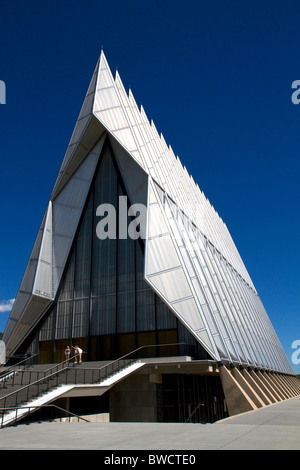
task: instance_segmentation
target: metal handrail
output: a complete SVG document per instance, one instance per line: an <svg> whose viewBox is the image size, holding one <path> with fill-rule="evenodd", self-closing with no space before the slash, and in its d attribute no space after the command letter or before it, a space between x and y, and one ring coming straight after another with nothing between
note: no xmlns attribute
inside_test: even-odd
<svg viewBox="0 0 300 470"><path fill-rule="evenodd" d="M114 369L114 365L119 363L122 361L127 360L124 358L127 358L132 355L144 349L149 348L166 347L183 345L188 346L193 346L186 343L182 342L180 343L156 344L152 345L145 345L138 348L126 354L115 360L114 360L107 364L99 368L89 368L89 372L91 370L96 370L100 372L100 379L101 375L101 370L106 369L107 369L112 366L112 373ZM136 361L141 360L136 358ZM134 359L131 360L134 361ZM77 368L80 369L80 367ZM117 370L119 369L118 367ZM93 384L93 379L92 382Z"/></svg>
<svg viewBox="0 0 300 470"><path fill-rule="evenodd" d="M34 354L34 355L28 357L18 362L18 363L4 369L0 371L0 377L4 374L10 373L11 370L15 368L20 366L23 363L29 360L30 360L35 357L39 355L38 354Z"/></svg>
<svg viewBox="0 0 300 470"><path fill-rule="evenodd" d="M25 385L22 387L2 397L0 397L0 401L6 399L14 394L16 394L24 390L25 389L37 384L38 384L44 380L48 379L56 375L57 373L67 369L67 368L59 370L58 370L55 372L46 376L44 375L42 378L38 379L35 381ZM32 372L34 373L39 374L44 374L44 372ZM68 362L66 361L61 362L63 363L58 364L58 366L62 365L64 362ZM73 356L69 359L72 359L77 356ZM51 368L47 370L51 370L53 368Z"/></svg>
<svg viewBox="0 0 300 470"><path fill-rule="evenodd" d="M58 367L63 365L63 364L71 362L69 361L73 359L76 357L78 357L78 354L74 354L74 356L72 356L68 359L65 360L60 363L53 366L48 369L45 370L44 373L45 374L53 369L58 368ZM82 354L82 355L87 353L83 351Z"/></svg>
<svg viewBox="0 0 300 470"><path fill-rule="evenodd" d="M200 402L189 415L187 419L186 418L185 423L190 422L191 422L191 419L192 417L201 406L205 406L205 404L201 402Z"/></svg>
<svg viewBox="0 0 300 470"><path fill-rule="evenodd" d="M188 343L169 343L171 344L166 344L156 345L158 344L152 345L145 345L138 348L124 355L108 364L106 365L108 366L114 363L124 359L124 358L136 353L137 352L143 349L144 349L152 347L158 347L169 346L188 345ZM105 365L104 367L106 367Z"/></svg>
<svg viewBox="0 0 300 470"><path fill-rule="evenodd" d="M109 367L110 366L123 360L127 357L134 354L143 349L150 348L165 347L182 345L191 346L193 346L186 343L180 342L182 343L157 344L151 345L145 345L138 348L110 362L99 368L89 368L89 370L99 370L99 371ZM135 359L138 360L140 359ZM78 369L80 368L79 366Z"/></svg>
<svg viewBox="0 0 300 470"><path fill-rule="evenodd" d="M29 371L30 377L29 382L31 382L31 374L36 374L37 377L42 375L43 377L41 378L46 378L48 372L54 370L52 369L56 369L56 372L59 372L64 369L63 365L69 362L69 361L73 359L78 355L74 355L58 364L56 364L52 366L44 371ZM4 388L6 379L4 377ZM17 372L23 372L25 371L20 370ZM32 357L38 356L38 354L36 354ZM82 354L86 354L84 351ZM62 368L59 370L60 366ZM49 374L49 376L51 375L53 374ZM14 382L13 380L13 384L14 386ZM31 384L26 384L29 385ZM0 399L1 401L1 397Z"/></svg>
<svg viewBox="0 0 300 470"><path fill-rule="evenodd" d="M5 412L12 410L15 410L16 412L15 418L9 424L15 423L18 419L18 410L24 410L28 409L29 410L27 414L28 418L30 416L31 410L36 410L34 411L40 410L43 408L55 408L68 414L70 419L71 416L76 418L79 420L77 421L82 420L89 423L90 421L76 414L54 404L47 404L45 405L29 406L25 406L4 408L0 408L0 415L2 411L2 415L1 424L0 428L4 428L5 424L3 426L4 415L5 417ZM19 419L23 419L27 416L21 416L23 417L19 417Z"/></svg>

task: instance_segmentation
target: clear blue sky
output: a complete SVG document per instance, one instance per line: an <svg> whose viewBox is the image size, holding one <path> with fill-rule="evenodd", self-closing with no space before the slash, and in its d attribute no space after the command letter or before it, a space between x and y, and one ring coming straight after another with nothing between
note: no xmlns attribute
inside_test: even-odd
<svg viewBox="0 0 300 470"><path fill-rule="evenodd" d="M292 82L300 78L300 5L298 1L198 0L188 1L92 1L12 1L1 2L0 55L0 80L6 81L7 105L0 105L0 146L1 168L0 203L1 224L0 239L0 331L4 330L9 312L1 305L15 297L58 171L102 46L113 72L118 68L125 87L131 88L138 104L143 104L145 111L187 168L227 225L267 311L287 355L291 361L293 341L300 340L299 318L300 300L300 259L299 242L300 162L299 157L300 107L291 103ZM296 373L300 373L300 366L292 365Z"/></svg>

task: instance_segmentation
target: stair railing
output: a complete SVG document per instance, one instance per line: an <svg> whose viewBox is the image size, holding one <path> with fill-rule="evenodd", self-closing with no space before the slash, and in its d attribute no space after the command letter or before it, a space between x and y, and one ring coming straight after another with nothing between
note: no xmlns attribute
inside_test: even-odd
<svg viewBox="0 0 300 470"><path fill-rule="evenodd" d="M59 373L69 368L64 366L68 361L68 359L50 368L45 371L29 371L29 383L23 386L23 381L22 379L20 383L21 387L0 398L0 402L5 409L7 401L15 394L15 406L19 405L18 404L18 397L23 391L27 390L26 398L22 402L29 400L29 396L30 388L32 389L36 385L36 393L32 396L38 396L40 391L40 387L44 381L49 385L43 390L44 394L56 386L58 386ZM31 379L33 375L36 375L36 380L32 381ZM44 374L48 371L52 372L50 374L46 375ZM76 357L75 354L70 360ZM39 376L43 376L40 379ZM56 378L56 382L54 382L55 378ZM23 374L21 378L23 379ZM50 381L53 381L51 384ZM52 371L54 369L54 373Z"/></svg>
<svg viewBox="0 0 300 470"><path fill-rule="evenodd" d="M4 389L5 388L7 380L12 377L13 377L14 380L14 376L21 370L18 368L22 367L21 371L26 370L25 368L30 366L33 359L33 358L38 356L38 354L34 354L34 355L27 357L24 359L13 365L0 370L0 387L1 385ZM29 361L29 363L25 362Z"/></svg>
<svg viewBox="0 0 300 470"><path fill-rule="evenodd" d="M15 411L15 416L9 423L10 426L15 424L19 419L24 419L28 418L27 423L25 424L29 424L29 417L31 413L35 412L40 411L39 419L38 422L41 422L41 411L46 408L56 409L57 410L68 415L70 421L71 417L78 419L78 423L80 419L85 422L91 422L86 419L57 405L53 404L45 404L47 405L31 406L25 406L5 408L0 408L0 415L2 416L1 421L0 429L5 426L4 420L5 414L7 411L11 412ZM18 416L18 412L22 410L28 410L24 416ZM62 417L57 417L53 418L53 412L50 421L58 419L61 421Z"/></svg>

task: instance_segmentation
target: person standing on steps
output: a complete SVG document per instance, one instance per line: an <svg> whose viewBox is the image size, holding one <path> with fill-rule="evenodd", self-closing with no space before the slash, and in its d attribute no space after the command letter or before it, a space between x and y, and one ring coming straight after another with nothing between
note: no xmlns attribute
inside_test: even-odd
<svg viewBox="0 0 300 470"><path fill-rule="evenodd" d="M74 361L77 365L77 355L79 359L79 363L83 362L82 361L82 355L83 351L77 344L74 348L74 346L71 347L75 350L75 359Z"/></svg>
<svg viewBox="0 0 300 470"><path fill-rule="evenodd" d="M65 350L65 355L67 364L69 364L70 354L71 354L71 350L69 346L67 346Z"/></svg>

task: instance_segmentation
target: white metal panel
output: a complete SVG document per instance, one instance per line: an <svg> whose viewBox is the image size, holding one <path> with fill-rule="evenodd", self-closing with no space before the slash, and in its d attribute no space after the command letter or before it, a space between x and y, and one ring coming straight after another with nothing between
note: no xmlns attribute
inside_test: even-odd
<svg viewBox="0 0 300 470"><path fill-rule="evenodd" d="M42 260L40 260L38 269L37 274L37 281L34 288L34 294L37 295L53 300L53 296L52 273L52 263L50 264Z"/></svg>
<svg viewBox="0 0 300 470"><path fill-rule="evenodd" d="M100 59L99 59L96 66L90 83L83 103L80 111L67 149L59 172L58 177L54 186L53 193L55 193L56 188L57 188L62 176L70 161L79 141L82 136L88 122L93 113L93 109L97 79L99 76L99 69Z"/></svg>
<svg viewBox="0 0 300 470"><path fill-rule="evenodd" d="M148 279L167 301L171 303L177 300L183 299L187 297L191 297L192 293L182 268L181 268L161 273L154 275L148 277Z"/></svg>
<svg viewBox="0 0 300 470"><path fill-rule="evenodd" d="M119 96L116 89L114 85L113 86L105 88L99 89L96 94L94 102L94 112L98 112L96 111L101 110L109 109L120 106L120 101Z"/></svg>
<svg viewBox="0 0 300 470"><path fill-rule="evenodd" d="M156 236L168 233L169 231L164 218L160 205L157 203L158 204L153 204L149 206L148 213L148 237L149 239Z"/></svg>
<svg viewBox="0 0 300 470"><path fill-rule="evenodd" d="M70 143L71 144L75 141L74 137L74 133L78 125L82 119L91 116L95 97L94 91L93 89L93 93L87 94L79 114L76 125L71 138Z"/></svg>
<svg viewBox="0 0 300 470"><path fill-rule="evenodd" d="M98 75L97 79L97 83L96 87L97 91L100 89L102 89L113 86L112 85L112 77L110 72L106 67L101 65L100 73Z"/></svg>
<svg viewBox="0 0 300 470"><path fill-rule="evenodd" d="M6 345L6 355L12 355L23 340L30 332L43 315L46 309L52 302L48 299L18 292L19 293L7 324L3 339Z"/></svg>
<svg viewBox="0 0 300 470"><path fill-rule="evenodd" d="M213 357L217 355L216 354L215 348L213 344L210 339L209 334L208 336L207 330L203 330L196 332L196 336L198 336L200 343L206 345L206 348L211 351L211 353Z"/></svg>
<svg viewBox="0 0 300 470"><path fill-rule="evenodd" d="M35 279L35 283L33 289L33 293L38 295L45 296L53 300L52 272L52 260L53 256L52 245L52 206L51 202L49 202L45 224L43 234L37 269Z"/></svg>
<svg viewBox="0 0 300 470"><path fill-rule="evenodd" d="M131 129L129 127L127 128L117 130L114 132L114 136L120 141L129 152L137 150L137 146L132 133Z"/></svg>
<svg viewBox="0 0 300 470"><path fill-rule="evenodd" d="M32 294L19 291L13 305L12 310L7 323L3 338L3 340L6 344L7 345L9 337L10 337L12 332L20 318L25 309L26 306Z"/></svg>
<svg viewBox="0 0 300 470"><path fill-rule="evenodd" d="M189 325L192 329L194 331L200 330L205 328L205 326L201 319L197 305L193 298L189 298L172 304L172 306L177 312ZM210 345L210 346L212 350L212 346Z"/></svg>
<svg viewBox="0 0 300 470"><path fill-rule="evenodd" d="M181 263L179 259L171 238L170 235L165 235L147 241L147 252L148 256L147 261L147 275L149 275L181 266Z"/></svg>
<svg viewBox="0 0 300 470"><path fill-rule="evenodd" d="M78 142L79 142L90 119L90 114L78 120L75 127L72 135L71 142L68 149L70 153L71 154L75 147ZM68 152L66 155L68 156Z"/></svg>
<svg viewBox="0 0 300 470"><path fill-rule="evenodd" d="M52 267L53 271L53 294L55 295L60 282L61 276L68 257L72 242L74 238L91 183L100 155L103 141L100 141L95 148L86 158L59 194L52 204L53 238L53 263Z"/></svg>
<svg viewBox="0 0 300 470"><path fill-rule="evenodd" d="M57 203L53 203L53 213L54 235L54 245L56 236L73 238L76 230L79 218L81 214L81 207L76 207L69 205L65 205Z"/></svg>
<svg viewBox="0 0 300 470"><path fill-rule="evenodd" d="M127 123L123 110L121 106L113 108L95 112L96 115L99 120L106 125L107 128L114 132L120 129L127 128Z"/></svg>

